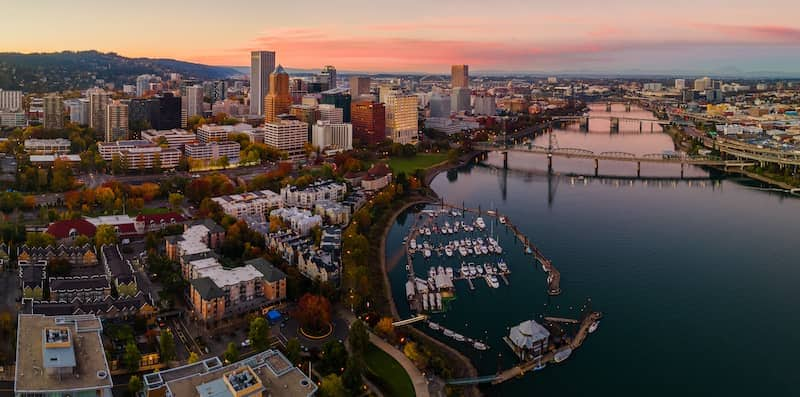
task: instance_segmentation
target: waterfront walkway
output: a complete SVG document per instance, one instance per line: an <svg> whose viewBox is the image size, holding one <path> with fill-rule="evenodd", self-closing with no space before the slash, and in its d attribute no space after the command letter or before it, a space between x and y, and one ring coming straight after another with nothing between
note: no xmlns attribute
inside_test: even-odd
<svg viewBox="0 0 800 397"><path fill-rule="evenodd" d="M414 388L415 396L420 397L430 397L427 380L410 359L406 357L403 353L390 344L368 330L370 342L393 358L402 366L409 376ZM350 312L341 308L338 313L341 317L345 319L349 325L356 321L356 317Z"/></svg>

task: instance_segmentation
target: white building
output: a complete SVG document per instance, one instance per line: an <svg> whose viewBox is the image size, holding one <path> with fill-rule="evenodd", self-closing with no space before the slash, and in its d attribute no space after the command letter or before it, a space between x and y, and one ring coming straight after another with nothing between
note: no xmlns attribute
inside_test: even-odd
<svg viewBox="0 0 800 397"><path fill-rule="evenodd" d="M234 141L227 141L223 142L195 143L185 144L185 156L192 160L207 161L217 161L223 157L227 158L229 164L238 164L241 147L239 143Z"/></svg>
<svg viewBox="0 0 800 397"><path fill-rule="evenodd" d="M676 90L681 90L686 88L686 80L684 79L675 79L674 85Z"/></svg>
<svg viewBox="0 0 800 397"><path fill-rule="evenodd" d="M313 126L312 133L312 144L320 149L329 148L337 149L344 151L353 149L352 142L353 133L352 124L348 123L333 123L326 121L319 121Z"/></svg>
<svg viewBox="0 0 800 397"><path fill-rule="evenodd" d="M387 137L391 139L396 143L406 144L411 143L416 143L418 136L418 118L417 105L418 101L416 96L393 93L386 98L386 125Z"/></svg>
<svg viewBox="0 0 800 397"><path fill-rule="evenodd" d="M106 125L105 130L105 138L106 142L109 142L128 138L128 105L117 101L117 102L107 105L105 120Z"/></svg>
<svg viewBox="0 0 800 397"><path fill-rule="evenodd" d="M302 236L308 235L313 227L322 227L322 218L318 215L313 215L310 211L294 207L290 208L281 208L270 211L270 217L277 216L293 231Z"/></svg>
<svg viewBox="0 0 800 397"><path fill-rule="evenodd" d="M663 89L663 84L661 83L646 83L642 86L644 91L655 92L662 91Z"/></svg>
<svg viewBox="0 0 800 397"><path fill-rule="evenodd" d="M219 204L225 213L239 219L243 219L246 217L256 217L264 220L266 215L272 209L283 207L283 200L282 196L269 190L262 190L212 198L212 200Z"/></svg>
<svg viewBox="0 0 800 397"><path fill-rule="evenodd" d="M350 207L334 201L328 200L318 200L314 206L314 212L327 220L327 223L335 225L346 225L350 219Z"/></svg>
<svg viewBox="0 0 800 397"><path fill-rule="evenodd" d="M185 95L181 101L182 106L186 113L187 119L197 115L203 116L203 100L204 96L203 87L198 85L185 88Z"/></svg>
<svg viewBox="0 0 800 397"><path fill-rule="evenodd" d="M154 76L147 74L137 76L136 81L136 96L142 97L149 89L151 81L153 80Z"/></svg>
<svg viewBox="0 0 800 397"><path fill-rule="evenodd" d="M24 140L24 147L26 152L30 154L67 154L70 152L71 144L70 140L62 138L52 139L29 139Z"/></svg>
<svg viewBox="0 0 800 397"><path fill-rule="evenodd" d="M82 125L89 125L90 104L89 100L85 98L81 98L79 99L73 99L65 101L65 102L69 109L70 121L77 124Z"/></svg>
<svg viewBox="0 0 800 397"><path fill-rule="evenodd" d="M334 107L336 105L328 104L318 104L319 120L326 121L335 124L343 123L343 109Z"/></svg>
<svg viewBox="0 0 800 397"><path fill-rule="evenodd" d="M495 116L497 108L495 98L494 96L486 94L474 96L474 114L478 115Z"/></svg>
<svg viewBox="0 0 800 397"><path fill-rule="evenodd" d="M6 90L0 89L0 111L6 111L15 112L21 110L22 102L22 91L14 90Z"/></svg>
<svg viewBox="0 0 800 397"><path fill-rule="evenodd" d="M178 149L162 148L147 141L141 140L123 140L112 142L98 142L98 151L105 161L111 161L115 155L119 156L123 163L128 165L128 169L143 169L152 168L159 161L162 169L169 169L176 168L180 161L181 153Z"/></svg>
<svg viewBox="0 0 800 397"><path fill-rule="evenodd" d="M228 126L224 126L213 124L206 124L198 127L197 132L197 137L201 143L206 143L216 141L224 141L228 140L228 135L232 129Z"/></svg>
<svg viewBox="0 0 800 397"><path fill-rule="evenodd" d="M278 122L264 123L264 143L283 151L287 152L290 159L295 159L305 157L305 145L308 141L308 124L297 120L279 120Z"/></svg>
<svg viewBox="0 0 800 397"><path fill-rule="evenodd" d="M283 200L284 206L294 206L307 209L313 208L316 202L320 200L326 200L339 201L343 200L347 190L347 186L343 183L338 183L331 181L323 181L310 185L303 189L299 189L295 186L286 186L281 189L280 194Z"/></svg>
<svg viewBox="0 0 800 397"><path fill-rule="evenodd" d="M150 130L142 131L142 139L150 142L156 144L162 141L166 142L167 146L170 148L177 149L183 151L185 145L197 142L197 135L191 132L182 129L160 130L154 130Z"/></svg>

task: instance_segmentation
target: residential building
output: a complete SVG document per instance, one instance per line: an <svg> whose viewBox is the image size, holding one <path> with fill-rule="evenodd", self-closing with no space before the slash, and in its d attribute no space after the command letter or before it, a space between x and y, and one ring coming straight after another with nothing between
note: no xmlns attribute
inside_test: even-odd
<svg viewBox="0 0 800 397"><path fill-rule="evenodd" d="M347 191L347 186L343 183L339 183L329 180L315 183L303 189L299 189L295 186L286 186L281 189L280 194L283 200L283 205L289 207L299 207L305 209L309 209L313 208L316 202L320 200L342 201Z"/></svg>
<svg viewBox="0 0 800 397"><path fill-rule="evenodd" d="M59 129L64 127L63 97L56 95L49 95L44 98L44 116L43 127L46 129Z"/></svg>
<svg viewBox="0 0 800 397"><path fill-rule="evenodd" d="M16 360L14 390L15 396L78 396L89 395L99 397L112 397L113 383L101 337L103 328L101 321L95 315L65 316L50 317L36 314L20 314L18 318Z"/></svg>
<svg viewBox="0 0 800 397"><path fill-rule="evenodd" d="M337 75L336 68L331 65L326 65L323 69L320 74L320 79L323 83L327 83L328 89L333 89L337 88Z"/></svg>
<svg viewBox="0 0 800 397"><path fill-rule="evenodd" d="M344 122L344 112L342 108L338 108L331 104L319 104L318 107L318 113L319 117L318 120L339 124Z"/></svg>
<svg viewBox="0 0 800 397"><path fill-rule="evenodd" d="M661 83L644 83L643 86L643 90L646 91L654 92L658 92L663 90L663 84Z"/></svg>
<svg viewBox="0 0 800 397"><path fill-rule="evenodd" d="M342 151L349 150L353 148L352 144L353 132L352 124L348 123L333 123L326 121L319 121L313 126L312 135L312 144L320 149L329 148Z"/></svg>
<svg viewBox="0 0 800 397"><path fill-rule="evenodd" d="M105 133L105 141L110 142L120 140L128 139L129 124L128 117L128 105L119 101L115 101L107 106L105 121L106 122Z"/></svg>
<svg viewBox="0 0 800 397"><path fill-rule="evenodd" d="M145 169L152 168L159 163L161 169L169 169L176 168L179 164L182 154L178 149L162 148L150 142L143 140L122 140L113 142L98 142L98 151L105 161L111 161L115 155L119 156L128 169Z"/></svg>
<svg viewBox="0 0 800 397"><path fill-rule="evenodd" d="M315 104L314 106L308 105L298 104L300 105L292 105L290 108L289 114L294 117L298 120L307 123L310 129L320 118L320 113ZM311 130L308 131L311 133Z"/></svg>
<svg viewBox="0 0 800 397"><path fill-rule="evenodd" d="M127 259L123 258L118 245L103 245L100 249L100 255L107 275L109 279L113 284L118 296L135 296L139 290L132 265Z"/></svg>
<svg viewBox="0 0 800 397"><path fill-rule="evenodd" d="M309 235L313 227L322 227L322 219L320 215L316 215L307 210L300 209L295 207L289 208L280 208L270 211L270 217L278 217L294 232L301 236Z"/></svg>
<svg viewBox="0 0 800 397"><path fill-rule="evenodd" d="M88 268L94 267L99 263L97 255L90 244L86 244L78 247L61 245L57 246L37 247L31 247L24 245L17 247L17 252L18 264L21 266L32 264L45 263L56 259L68 261L73 267Z"/></svg>
<svg viewBox="0 0 800 397"><path fill-rule="evenodd" d="M105 274L101 275L66 277L49 277L49 292L51 301L64 301L68 302L77 299L85 300L102 299L111 295L111 285Z"/></svg>
<svg viewBox="0 0 800 397"><path fill-rule="evenodd" d="M323 92L320 100L320 104L332 105L339 109L341 109L343 113L343 122L351 122L351 96L346 89L333 87L333 88Z"/></svg>
<svg viewBox="0 0 800 397"><path fill-rule="evenodd" d="M255 217L266 221L266 215L273 209L279 208L283 206L283 199L281 195L269 190L262 190L243 193L240 194L215 197L211 199L218 203L222 208L225 213L239 219L243 219L247 217Z"/></svg>
<svg viewBox="0 0 800 397"><path fill-rule="evenodd" d="M269 51L253 51L251 54L251 64L250 87L249 97L250 101L250 113L254 115L265 115L264 105L266 96L270 89L270 76L275 68L275 52Z"/></svg>
<svg viewBox="0 0 800 397"><path fill-rule="evenodd" d="M269 75L270 84L269 87L269 92L264 100L264 108L265 122L269 123L277 121L279 116L283 114L288 114L290 106L292 105L292 100L289 89L289 76L280 64L275 71Z"/></svg>
<svg viewBox="0 0 800 397"><path fill-rule="evenodd" d="M168 130L182 127L182 98L174 96L172 93L164 93L160 96L155 97L159 102L158 116L151 125L152 128L158 130Z"/></svg>
<svg viewBox="0 0 800 397"><path fill-rule="evenodd" d="M390 169L385 163L377 162L367 171L367 175L361 180L361 187L368 191L376 191L382 189L390 183L392 179L392 174Z"/></svg>
<svg viewBox="0 0 800 397"><path fill-rule="evenodd" d="M445 118L450 116L451 108L451 99L450 95L445 95L439 92L434 92L431 96L429 101L429 105L430 109L429 116L432 118Z"/></svg>
<svg viewBox="0 0 800 397"><path fill-rule="evenodd" d="M470 100L471 98L471 92L469 88L463 87L457 87L452 89L451 94L451 103L450 110L455 113L463 112L467 112L471 110Z"/></svg>
<svg viewBox="0 0 800 397"><path fill-rule="evenodd" d="M367 96L371 94L370 93L371 78L369 77L352 76L349 80L351 98L356 99L356 100L363 96Z"/></svg>
<svg viewBox="0 0 800 397"><path fill-rule="evenodd" d="M204 219L190 224L184 224L184 233L180 236L169 236L165 238L165 248L166 256L170 259L176 261L184 262L183 257L209 253L220 247L225 237L225 229L220 226L210 219ZM183 269L184 278L188 278L188 273Z"/></svg>
<svg viewBox="0 0 800 397"><path fill-rule="evenodd" d="M27 153L32 154L68 154L71 149L71 141L63 138L49 139L37 139L29 138L24 141L24 148Z"/></svg>
<svg viewBox="0 0 800 397"><path fill-rule="evenodd" d="M137 98L129 100L128 104L128 116L129 128L130 130L139 132L145 129L153 129L159 116L160 104L160 100L156 98Z"/></svg>
<svg viewBox="0 0 800 397"><path fill-rule="evenodd" d="M241 147L239 143L234 141L227 141L225 142L193 143L185 145L185 156L191 160L197 161L212 162L218 161L223 158L227 159L228 164L238 164L240 160L240 153Z"/></svg>
<svg viewBox="0 0 800 397"><path fill-rule="evenodd" d="M14 128L19 127L27 127L27 120L26 113L22 111L4 111L0 110L0 127L10 127Z"/></svg>
<svg viewBox="0 0 800 397"><path fill-rule="evenodd" d="M203 86L195 85L185 88L185 94L182 99L183 110L187 118L187 119L198 115L203 116L204 112L203 108L204 98Z"/></svg>
<svg viewBox="0 0 800 397"><path fill-rule="evenodd" d="M22 110L22 91L16 90L6 90L0 89L0 111L5 111L16 112Z"/></svg>
<svg viewBox="0 0 800 397"><path fill-rule="evenodd" d="M20 313L54 316L87 315L95 315L100 318L109 320L120 319L129 319L133 317L142 317L146 318L154 316L158 311L148 299L147 295L140 291L134 296L125 296L115 297L107 296L101 299L84 300L77 298L67 301L44 301L28 298L23 298Z"/></svg>
<svg viewBox="0 0 800 397"><path fill-rule="evenodd" d="M233 129L229 126L224 126L213 124L206 124L197 128L197 137L201 143L205 143L217 141L228 141L228 135Z"/></svg>
<svg viewBox="0 0 800 397"><path fill-rule="evenodd" d="M379 102L384 104L388 103L388 97L391 95L397 95L402 93L399 88L396 84L392 83L381 83L379 86Z"/></svg>
<svg viewBox="0 0 800 397"><path fill-rule="evenodd" d="M684 79L675 79L674 84L675 89L680 90L682 90L686 88L686 80Z"/></svg>
<svg viewBox="0 0 800 397"><path fill-rule="evenodd" d="M144 376L145 390L145 397L250 397L261 396L284 397L312 397L318 389L316 383L308 377L279 351L271 349L226 366L216 357L208 358L198 362L174 368L151 373Z"/></svg>
<svg viewBox="0 0 800 397"><path fill-rule="evenodd" d="M137 76L136 81L136 96L141 97L145 95L149 89L151 81L156 77L147 73L143 75Z"/></svg>
<svg viewBox="0 0 800 397"><path fill-rule="evenodd" d="M89 122L89 127L94 129L96 133L106 137L106 117L108 109L107 108L111 101L111 94L99 89L91 89L87 91L87 95L89 98L90 107Z"/></svg>
<svg viewBox="0 0 800 397"><path fill-rule="evenodd" d="M227 98L227 82L224 80L218 80L216 81L207 81L203 83L204 96L209 98L212 105L217 102L223 100Z"/></svg>
<svg viewBox="0 0 800 397"><path fill-rule="evenodd" d="M89 125L90 103L89 99L85 98L79 98L65 101L69 109L70 122L81 125Z"/></svg>
<svg viewBox="0 0 800 397"><path fill-rule="evenodd" d="M177 149L183 151L185 146L185 145L194 143L198 141L197 135L189 131L175 128L177 129L163 130L158 130L150 129L142 132L141 135L142 140L145 140L157 145L162 143L166 144L168 148Z"/></svg>
<svg viewBox="0 0 800 397"><path fill-rule="evenodd" d="M411 143L416 143L418 136L418 126L417 97L413 95L399 94L388 95L386 106L386 124L387 136L396 143L406 144Z"/></svg>
<svg viewBox="0 0 800 397"><path fill-rule="evenodd" d="M713 80L709 77L704 77L700 79L696 79L694 82L694 90L697 91L704 91L707 89L713 89Z"/></svg>
<svg viewBox="0 0 800 397"><path fill-rule="evenodd" d="M349 206L330 200L318 200L314 206L314 213L322 217L326 224L339 225L345 225L349 223L351 211Z"/></svg>
<svg viewBox="0 0 800 397"><path fill-rule="evenodd" d="M452 65L451 70L451 88L469 88L469 70L468 65Z"/></svg>
<svg viewBox="0 0 800 397"><path fill-rule="evenodd" d="M264 124L264 143L286 152L291 159L301 158L305 156L305 145L308 141L308 125L303 122L295 120L279 120L272 122L268 122Z"/></svg>
<svg viewBox="0 0 800 397"><path fill-rule="evenodd" d="M476 115L493 116L496 114L497 107L495 97L491 95L485 94L481 94L474 97L474 109L473 113Z"/></svg>
<svg viewBox="0 0 800 397"><path fill-rule="evenodd" d="M370 145L377 144L386 139L386 121L385 108L383 104L370 101L361 101L352 103L352 121L354 138L358 139L360 143Z"/></svg>

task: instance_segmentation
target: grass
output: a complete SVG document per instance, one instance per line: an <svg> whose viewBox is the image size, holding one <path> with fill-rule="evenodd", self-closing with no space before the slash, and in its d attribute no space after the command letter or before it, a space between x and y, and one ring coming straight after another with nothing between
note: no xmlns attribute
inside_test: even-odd
<svg viewBox="0 0 800 397"><path fill-rule="evenodd" d="M158 207L145 207L140 210L129 210L127 215L134 217L140 213L144 215L150 215L163 214L171 212L172 210L168 208Z"/></svg>
<svg viewBox="0 0 800 397"><path fill-rule="evenodd" d="M418 169L427 169L437 164L447 160L447 153L420 153L413 157L395 157L388 160L388 164L392 171L395 175L404 172L408 175L413 174Z"/></svg>
<svg viewBox="0 0 800 397"><path fill-rule="evenodd" d="M389 355L370 343L364 357L366 362L368 378L377 384L386 395L395 396L414 396L414 387L408 375L401 365Z"/></svg>

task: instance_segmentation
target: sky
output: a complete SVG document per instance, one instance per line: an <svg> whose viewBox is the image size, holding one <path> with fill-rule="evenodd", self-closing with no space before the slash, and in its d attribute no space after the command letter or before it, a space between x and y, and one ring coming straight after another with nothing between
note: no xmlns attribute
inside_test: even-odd
<svg viewBox="0 0 800 397"><path fill-rule="evenodd" d="M0 52L44 52L91 49L133 57L162 57L216 65L249 66L249 50L274 50L278 61L286 67L317 69L329 63L344 71L447 73L451 64L470 64L470 71L553 72L651 72L655 73L752 72L776 72L800 75L800 20L796 0L660 0L563 0L559 1L521 0L368 0L281 0L195 1L21 0L2 0L4 34L0 35Z"/></svg>

